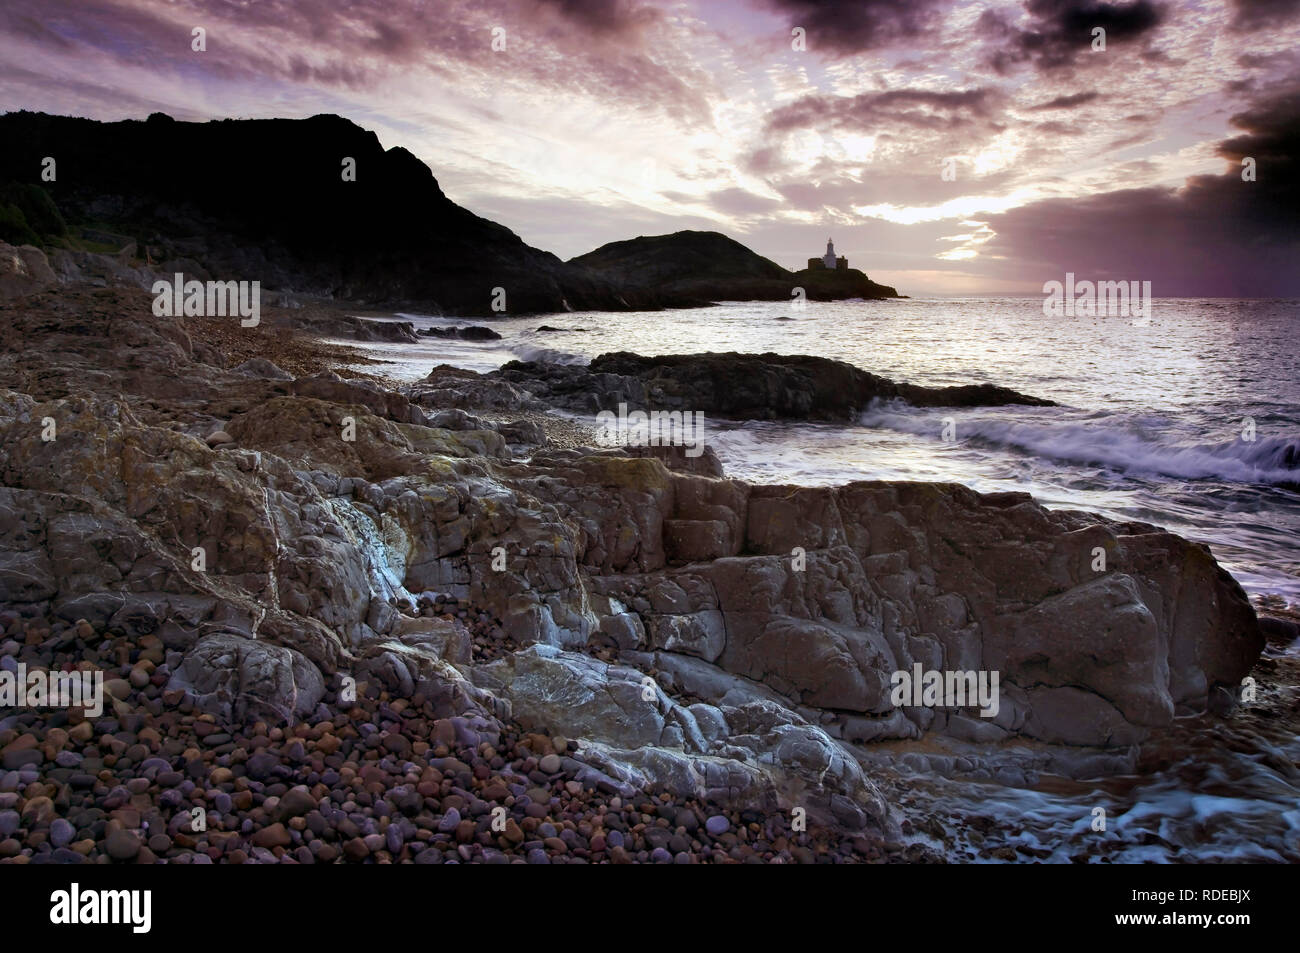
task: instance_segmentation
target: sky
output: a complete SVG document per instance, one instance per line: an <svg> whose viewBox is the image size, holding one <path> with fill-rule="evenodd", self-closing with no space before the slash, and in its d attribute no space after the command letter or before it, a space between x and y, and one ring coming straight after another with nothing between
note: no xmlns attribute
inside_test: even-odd
<svg viewBox="0 0 1300 953"><path fill-rule="evenodd" d="M107 120L141 119L158 110L184 120L342 115L426 160L449 198L567 260L610 241L687 229L720 230L790 269L824 252L828 236L852 266L911 295L1033 293L1071 271L1078 279L1151 281L1153 295L1300 296L1300 0L1140 0L1112 3L1070 0L127 0L0 0L0 106ZM202 27L205 50L194 50L194 29Z"/></svg>

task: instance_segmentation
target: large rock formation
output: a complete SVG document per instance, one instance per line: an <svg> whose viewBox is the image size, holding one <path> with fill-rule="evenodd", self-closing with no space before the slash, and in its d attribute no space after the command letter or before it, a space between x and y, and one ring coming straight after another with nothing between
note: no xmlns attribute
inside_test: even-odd
<svg viewBox="0 0 1300 953"><path fill-rule="evenodd" d="M58 283L58 277L51 268L45 254L39 249L30 245L16 247L0 241L0 300L6 300L55 287Z"/></svg>
<svg viewBox="0 0 1300 953"><path fill-rule="evenodd" d="M631 409L683 410L737 419L849 420L876 400L902 400L918 406L990 406L1009 405L1054 406L1053 402L988 384L933 388L891 381L838 360L803 355L720 353L652 356L620 352L600 355L585 366L539 362L510 361L493 375L526 389L550 405L591 412L616 409L623 402Z"/></svg>
<svg viewBox="0 0 1300 953"><path fill-rule="evenodd" d="M317 703L324 678L359 671L435 698L452 714L502 715L579 740L584 765L616 783L733 803L804 806L831 824L884 826L888 809L853 745L939 733L989 744L1028 738L1060 745L1121 747L1227 698L1259 654L1263 638L1245 594L1204 548L1152 526L1045 509L1023 494L982 495L951 484L857 483L831 489L749 485L673 456L534 447L528 461L515 457L502 434L464 411L495 402L497 415L521 394L506 380L447 371L401 395L364 382L246 373L191 338L183 319L153 317L145 294L106 290L32 296L0 308L0 602L23 614L80 620L134 637L153 636L184 656L169 685L221 718L287 718ZM918 664L928 671L998 671L1002 689L996 718L953 708L894 706L890 676ZM415 608L423 593L449 594L497 617L517 647L484 664Z"/></svg>
<svg viewBox="0 0 1300 953"><path fill-rule="evenodd" d="M895 289L872 281L858 269L789 271L718 232L686 231L666 235L646 236L609 243L568 262L589 269L627 287L653 289L704 301L741 300L791 301L796 288L802 288L806 298L814 300L878 299L899 297Z"/></svg>
<svg viewBox="0 0 1300 953"><path fill-rule="evenodd" d="M563 311L568 307L612 310L684 305L693 302L648 289L619 287L603 276L529 246L504 226L475 215L447 198L427 165L402 147L384 149L375 134L337 116L323 115L301 120L226 120L203 123L178 122L163 114L114 123L20 111L0 116L0 135L8 146L0 157L0 180L42 185L71 225L91 224L134 241L140 259L148 247L164 275L178 270L192 277L261 281L269 289L470 315L494 315L495 288L503 289L506 314ZM45 156L57 156L59 175L54 182L36 182ZM69 268L97 267L73 256Z"/></svg>

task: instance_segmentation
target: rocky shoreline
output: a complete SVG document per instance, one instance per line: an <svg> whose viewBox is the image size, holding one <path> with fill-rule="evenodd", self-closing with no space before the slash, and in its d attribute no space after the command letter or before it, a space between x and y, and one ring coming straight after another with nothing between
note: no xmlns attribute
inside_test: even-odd
<svg viewBox="0 0 1300 953"><path fill-rule="evenodd" d="M1254 608L1206 548L1149 525L1045 509L1023 494L981 495L957 485L872 482L829 488L751 485L727 478L711 453L692 460L675 448L596 449L546 411L589 394L599 407L629 397L741 415L768 401L787 415L843 414L860 399L1035 401L1000 389L936 396L857 371L854 391L824 390L798 361L686 363L615 354L584 370L512 366L489 376L443 367L411 386L341 367L359 356L276 327L304 323L268 307L266 329L152 315L149 296L136 290L69 286L0 304L0 667L104 670L111 699L99 719L68 709L0 711L0 859L10 862L825 862L942 860L894 810L889 746L977 745L986 757L967 772L995 777L1002 758L1038 751L1035 770L1078 776L1132 766L1139 744L1170 731L1183 716L1226 717L1265 643ZM890 673L914 668L999 671L1003 680L998 714L890 704Z"/></svg>

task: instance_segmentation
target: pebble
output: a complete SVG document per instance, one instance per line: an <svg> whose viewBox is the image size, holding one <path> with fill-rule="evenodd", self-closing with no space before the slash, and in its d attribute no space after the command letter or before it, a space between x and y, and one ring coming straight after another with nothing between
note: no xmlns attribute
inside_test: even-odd
<svg viewBox="0 0 1300 953"><path fill-rule="evenodd" d="M553 774L557 773L561 770L562 764L561 758L555 754L549 754L540 759L539 765L539 769L546 774Z"/></svg>
<svg viewBox="0 0 1300 953"><path fill-rule="evenodd" d="M284 824L277 822L254 833L251 839L253 844L260 847L269 848L277 846L288 847L292 842L291 836Z"/></svg>
<svg viewBox="0 0 1300 953"><path fill-rule="evenodd" d="M389 826L385 834L386 845L389 852L395 856L399 854L404 844L403 836L400 827L394 824Z"/></svg>
<svg viewBox="0 0 1300 953"><path fill-rule="evenodd" d="M105 848L110 857L116 860L123 861L134 859L139 853L142 845L137 837L129 831L118 828L109 830L105 838Z"/></svg>
<svg viewBox="0 0 1300 953"><path fill-rule="evenodd" d="M78 654L115 675L105 683L115 701L95 720L80 712L0 717L0 856L23 863L129 861L199 863L353 862L486 863L616 862L703 863L718 860L765 862L828 856L848 858L872 848L821 834L810 848L790 848L781 821L744 815L767 825L761 833L733 832L731 819L706 805L649 795L615 796L612 786L578 782L568 742L472 714L436 719L423 696L390 697L375 683L361 682L352 708L338 708L332 690L303 722L230 725L197 707L194 696L163 687L184 658L152 635L137 639L78 631L69 645L74 628L61 624L20 634L11 657L31 663L41 651L51 669ZM494 625L444 599L436 604L471 624L477 654L484 638L507 644ZM192 830L190 810L211 807L204 830ZM504 825L487 825L497 806L505 809ZM705 831L722 841L693 848Z"/></svg>
<svg viewBox="0 0 1300 953"><path fill-rule="evenodd" d="M76 833L75 827L65 818L60 817L55 819L51 824L49 834L51 844L57 848L65 847L71 843Z"/></svg>
<svg viewBox="0 0 1300 953"><path fill-rule="evenodd" d="M292 788L282 797L278 806L278 816L282 819L286 819L305 815L317 808L317 801L306 786L300 785Z"/></svg>

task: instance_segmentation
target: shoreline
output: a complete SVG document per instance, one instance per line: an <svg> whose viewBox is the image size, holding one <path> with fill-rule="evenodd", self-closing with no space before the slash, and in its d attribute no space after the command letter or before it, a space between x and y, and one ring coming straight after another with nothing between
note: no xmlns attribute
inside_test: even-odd
<svg viewBox="0 0 1300 953"><path fill-rule="evenodd" d="M979 824L965 831L952 827L952 818L931 813L943 802L943 782L936 789L931 778L931 800L916 797L913 788L921 779L909 780L890 774L879 777L884 791L900 810L901 840L889 845L888 857L904 862L935 862L941 857L955 861L965 852L967 859L981 858L983 862L1048 861L1054 857L1049 850L1002 844L977 832L988 822L981 810L965 819ZM1252 722L1275 738L1275 745L1300 737L1300 719L1293 713L1300 695L1300 608L1268 595L1252 593L1251 600L1262 620L1271 622L1269 646L1252 674L1277 680L1277 690L1270 694L1268 711L1252 715ZM547 410L481 415L498 422L520 416L541 425L547 437L566 448L580 445L575 438L594 435L594 429L576 422L576 433L566 431L561 438L551 430L558 421L569 423L566 411ZM1041 778L1035 784L1046 790L1080 788L1078 782L1069 780L1070 768L1062 764L1065 776L1039 775L1042 763L1031 757L1023 767L1012 761L994 769L1021 776L1027 785L1036 774ZM892 763L894 754L911 756L917 748L917 742L879 742L871 748L871 764ZM1158 744L1143 746L1140 760L1148 764L1169 764L1170 750L1178 750L1177 743L1162 739ZM1201 728L1178 728L1188 749L1201 747L1214 728L1204 724ZM963 773L955 767L961 755L950 754L944 759L928 761L932 770L943 762L940 779L962 780ZM1136 764L1116 764L1109 769L1121 775L1136 769ZM932 844L941 847L941 854L910 853ZM908 843L907 854L898 853ZM799 487L785 480L782 485ZM1053 750L1047 750L1049 764ZM807 421L792 421L793 426ZM396 381L396 386L410 386Z"/></svg>
<svg viewBox="0 0 1300 953"><path fill-rule="evenodd" d="M958 485L868 481L837 488L766 487L729 479L670 453L601 451L546 445L544 402L517 381L444 370L394 392L364 372L347 379L325 366L352 352L267 330L228 352L198 321L149 318L144 293L69 289L1 306L25 345L22 391L5 395L6 506L56 529L7 541L9 558L35 568L3 609L3 659L34 665L104 668L114 714L95 720L56 711L0 719L0 858L20 863L49 859L299 862L823 862L1006 859L1007 837L979 844L952 830L929 849L944 814L901 803L906 787L895 767L923 756L931 774L1036 785L1047 777L1131 772L1145 738L1167 734L1174 715L1233 708L1217 688L1259 665L1254 615L1240 590L1200 547L1149 527L1044 510L1022 494L979 495ZM939 708L891 709L879 690L890 665L978 664L979 652L1003 670L1001 715L988 721ZM1158 636L1205 661L1171 663L1171 682L1142 674L1162 650L1142 627L1092 651L1136 674L1119 684L1070 649L1081 617L1098 632L1130 624L1107 605L1116 601L1164 626ZM75 577L56 573L45 539L97 554L92 534L109 532L129 561L88 558ZM1114 575L1088 576L1086 554L1095 543L1112 552ZM1045 652L1053 668L1022 688L1025 653ZM189 803L210 812L207 836L182 828ZM1044 677L1089 685L1093 697L1042 684ZM1157 615L1144 590L1177 602L1177 613ZM807 550L806 576L787 565L792 548ZM41 441L43 418L57 419L59 438ZM1178 626L1177 617L1209 620L1205 632ZM793 826L794 808L806 811L807 832ZM506 829L493 828L494 807L505 808Z"/></svg>
<svg viewBox="0 0 1300 953"><path fill-rule="evenodd" d="M781 474L769 475L759 472L746 472L742 479L757 483L806 487L832 487L864 480L886 479L919 480L926 482L961 482L968 486L972 484L957 477L932 477L899 475L847 474L830 478L810 481L798 474ZM583 433L595 436L595 410L590 408L583 410L562 406L548 408L539 416L530 410L531 419L550 432L557 417L566 421L563 439L563 446L574 446ZM1102 512L1110 518L1122 521L1134 519L1145 522L1152 522L1163 527L1179 521L1167 514L1163 522L1158 515L1131 516L1123 507L1108 509L1077 499L1044 499L1034 490L1030 490L1036 499L1049 509L1060 510L1076 510L1089 513ZM466 353L473 355L475 351L454 350L450 351L434 351L425 363L426 367L450 361L462 362L450 366L464 367L466 363L476 366L474 372L489 376L498 376L507 365L529 362L519 357L517 351L511 351L515 356L503 359L490 370L481 370L480 362L466 357ZM1255 570L1248 569L1239 582L1250 593L1252 601L1262 608L1276 601L1278 592L1276 581L1270 582L1259 579ZM1194 526L1182 525L1176 532L1214 547L1217 554L1225 541L1203 533L1197 533ZM706 415L706 419L721 422L729 430L744 430L746 425L768 422ZM382 380L393 389L407 391L419 378L410 376L397 378L384 376ZM836 425L835 421L796 418L786 421L776 421L797 429L805 424L816 426L825 424ZM369 350L365 344L358 346L381 363L387 362L397 364L407 363L387 356L382 350ZM634 355L640 360L649 362L674 359L674 355ZM392 321L403 320L398 314L374 312L369 317ZM585 358L586 363L561 366L561 370L572 370L590 367L591 358ZM515 343L510 337L503 341L486 343L485 348L490 349ZM566 423L572 418L576 418L577 431L570 430ZM1271 565L1268 560L1245 564L1258 567ZM725 356L723 352L713 352L701 356L711 358ZM1158 472L1154 477L1167 480L1178 479ZM422 344L434 345L436 341L420 338ZM1292 601L1292 606L1300 606L1300 598ZM797 353L783 356L798 357ZM963 389L949 387L950 391ZM358 316L360 312L348 311ZM1262 484L1267 488L1274 484ZM1225 545L1232 546L1230 539ZM1012 485L1011 490L1020 489ZM1137 508L1143 508L1139 501ZM1067 406L1064 410L1074 409ZM1242 484L1248 487L1254 484Z"/></svg>

